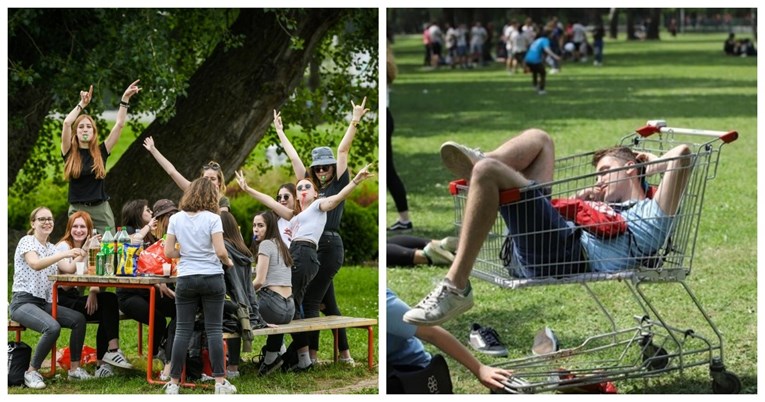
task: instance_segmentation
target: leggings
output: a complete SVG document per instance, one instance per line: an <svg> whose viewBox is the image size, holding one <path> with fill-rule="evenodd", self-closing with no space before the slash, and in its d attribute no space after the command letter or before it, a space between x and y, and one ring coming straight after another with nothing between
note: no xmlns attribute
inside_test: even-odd
<svg viewBox="0 0 765 402"><path fill-rule="evenodd" d="M326 316L337 315L342 315L337 304L334 293L333 278L342 266L344 259L344 247L342 239L337 231L325 231L320 240L317 255L320 265L317 273L308 285L303 302L305 318L318 317L321 310ZM345 329L338 329L338 350L348 350L349 346ZM319 350L319 330L307 333L310 349ZM322 311L320 305L325 304Z"/></svg>
<svg viewBox="0 0 765 402"><path fill-rule="evenodd" d="M546 83L546 71L544 63L540 63L536 64L529 63L527 64L532 74L533 78L533 85L537 87L540 90L544 90Z"/></svg>
<svg viewBox="0 0 765 402"><path fill-rule="evenodd" d="M155 357L159 350L161 344L165 341L165 354L167 359L170 359L173 346L173 341L175 329L176 315L175 300L165 296L161 296L158 290L155 290L155 300L154 331L153 335L154 341L152 353ZM118 289L117 293L119 305L119 309L127 316L134 320L149 325L149 298L148 291L141 291L137 292ZM170 322L166 323L168 318L170 318Z"/></svg>
<svg viewBox="0 0 765 402"><path fill-rule="evenodd" d="M108 344L111 339L119 339L119 313L117 297L114 293L106 292L101 292L97 293L97 309L92 315L86 313L86 304L88 296L75 295L74 292L66 291L59 289L59 306L64 306L81 313L85 316L86 321L97 321L98 325L96 343L97 359L100 361L108 350Z"/></svg>
<svg viewBox="0 0 765 402"><path fill-rule="evenodd" d="M387 153L386 162L387 160L386 169L388 190L393 198L397 211L400 212L408 211L408 205L406 189L402 181L396 171L393 159L392 136L394 128L394 120L389 108L386 108L387 116L387 128L386 145Z"/></svg>
<svg viewBox="0 0 765 402"><path fill-rule="evenodd" d="M414 258L416 250L422 250L429 242L429 240L419 237L403 235L388 237L386 250L387 256L387 266L411 267L414 266Z"/></svg>

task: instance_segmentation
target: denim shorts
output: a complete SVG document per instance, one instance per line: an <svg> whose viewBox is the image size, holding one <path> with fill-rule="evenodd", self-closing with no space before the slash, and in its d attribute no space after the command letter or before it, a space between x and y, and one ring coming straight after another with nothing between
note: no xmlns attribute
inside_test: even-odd
<svg viewBox="0 0 765 402"><path fill-rule="evenodd" d="M544 276L557 276L583 272L587 271L587 264L582 255L582 249L580 241L580 232L573 223L568 221L552 206L548 189L537 188L532 190L520 192L520 200L512 203L501 205L500 212L508 229L508 236L512 244L512 264L506 267L512 276L526 278Z"/></svg>

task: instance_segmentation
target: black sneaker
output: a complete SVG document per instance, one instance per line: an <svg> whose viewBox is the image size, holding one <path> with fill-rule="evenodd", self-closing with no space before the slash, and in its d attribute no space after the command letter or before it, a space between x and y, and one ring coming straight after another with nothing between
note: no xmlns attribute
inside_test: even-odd
<svg viewBox="0 0 765 402"><path fill-rule="evenodd" d="M411 221L406 223L402 223L401 221L396 221L394 224L387 228L388 233L389 232L396 232L398 233L409 232L413 230L413 225Z"/></svg>
<svg viewBox="0 0 765 402"><path fill-rule="evenodd" d="M261 362L258 368L258 376L265 376L272 373L277 370L283 367L284 361L281 356L279 356L270 364L265 363L265 360L261 360Z"/></svg>
<svg viewBox="0 0 765 402"><path fill-rule="evenodd" d="M497 332L492 327L481 327L478 323L473 323L471 329L469 340L469 344L478 351L491 356L500 357L508 356L508 351L504 344L501 341Z"/></svg>

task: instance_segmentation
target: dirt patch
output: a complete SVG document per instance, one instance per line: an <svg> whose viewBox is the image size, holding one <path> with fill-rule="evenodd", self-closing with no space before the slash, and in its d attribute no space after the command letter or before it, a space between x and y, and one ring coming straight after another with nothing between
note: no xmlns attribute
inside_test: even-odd
<svg viewBox="0 0 765 402"><path fill-rule="evenodd" d="M377 389L379 385L377 377L371 377L369 378L364 378L353 384L337 388L330 388L323 390L325 391L313 392L316 394L355 394L359 393L362 389L370 389L372 388Z"/></svg>

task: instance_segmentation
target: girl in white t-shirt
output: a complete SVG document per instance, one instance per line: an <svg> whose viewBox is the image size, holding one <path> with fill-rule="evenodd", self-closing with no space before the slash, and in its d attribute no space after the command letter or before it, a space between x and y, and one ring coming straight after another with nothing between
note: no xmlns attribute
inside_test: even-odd
<svg viewBox="0 0 765 402"><path fill-rule="evenodd" d="M368 171L371 164L366 166L337 194L323 198L318 198L317 186L311 179L307 178L298 181L296 186L298 202L301 212L297 213L274 200L267 195L249 187L242 171L236 172L238 185L245 191L283 218L290 220L291 224L290 228L292 241L290 247L290 253L294 261L294 269L292 275L292 290L296 308L296 318L303 300L307 286L319 270L319 262L317 254L318 239L322 236L327 218L327 212L339 206L358 184L373 175ZM307 369L312 365L308 349L308 335L304 333L293 334L293 342L287 352L282 358L289 369L299 371ZM314 311L304 310L305 317L319 317L319 310Z"/></svg>
<svg viewBox="0 0 765 402"><path fill-rule="evenodd" d="M35 389L45 388L45 383L38 371L47 355L55 345L62 327L70 328L71 369L68 374L70 379L89 379L93 377L79 366L81 354L86 332L86 321L83 314L63 306L58 306L56 320L52 316L52 287L47 275L59 274L58 261L71 258L81 259L87 257L87 253L80 248L73 248L63 251L57 251L54 245L48 241L54 226L54 219L51 211L46 207L38 207L30 215L31 230L19 242L14 255L14 273L10 306L10 318L23 326L41 334L28 368L24 375L24 382L27 387ZM63 273L71 274L75 272L73 265L71 271L61 269Z"/></svg>
<svg viewBox="0 0 765 402"><path fill-rule="evenodd" d="M218 214L218 187L210 180L203 177L195 180L188 186L179 204L180 211L170 218L164 252L167 258L181 258L177 267L178 277L175 291L176 313L176 332L171 357L170 381L165 385L165 393L170 394L177 394L181 375L192 334L198 305L202 303L205 331L207 336L209 353L216 394L236 394L236 388L225 379L222 327L223 310L226 288L223 272L223 266L230 267L234 264L225 248L221 218Z"/></svg>

